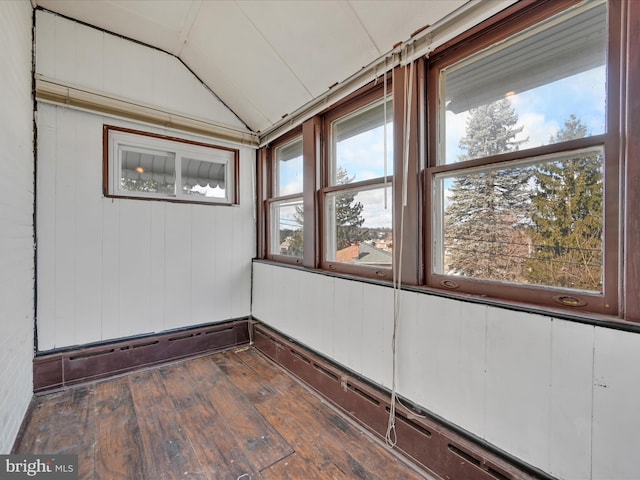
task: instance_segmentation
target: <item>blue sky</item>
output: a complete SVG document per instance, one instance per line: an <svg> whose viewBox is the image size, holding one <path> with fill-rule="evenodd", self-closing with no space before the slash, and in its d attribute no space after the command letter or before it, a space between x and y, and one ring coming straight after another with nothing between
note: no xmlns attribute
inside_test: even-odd
<svg viewBox="0 0 640 480"><path fill-rule="evenodd" d="M523 92L508 96L518 116L518 126L524 126L524 130L516 139L530 138L528 142L520 146L520 150L548 144L552 135L555 135L572 113L588 126L588 132L593 135L604 133L606 100L605 83L606 67L602 66ZM446 116L446 149L447 163L457 162L460 151L458 146L460 139L464 136L469 112L463 112L457 115L447 111Z"/></svg>
<svg viewBox="0 0 640 480"><path fill-rule="evenodd" d="M343 168L348 172L350 177L355 175L354 181L360 181L384 176L384 141L383 134L384 128L381 126L341 141L338 145L338 166ZM280 196L302 192L302 156L280 163L280 183L281 187ZM393 149L392 134L393 124L387 124L388 165L387 169L388 175L392 175Z"/></svg>
<svg viewBox="0 0 640 480"><path fill-rule="evenodd" d="M351 177L355 176L354 181L361 181L384 176L384 127L380 126L353 136L340 142L337 147L338 159L337 166L345 169ZM387 202L382 188L373 190L360 191L355 200L360 202L364 205L363 214L365 221L364 226L369 228L384 227L391 227L391 200L390 187L387 191ZM279 164L280 168L281 195L293 194L302 192L302 156ZM387 123L387 175L391 176L393 172L393 124Z"/></svg>
<svg viewBox="0 0 640 480"><path fill-rule="evenodd" d="M604 132L606 103L605 80L605 67L601 66L524 92L512 94L509 98L518 116L518 126L525 126L518 139L528 138L528 142L519 147L523 149L548 144L551 137L557 133L572 113L588 126L589 134L599 134ZM343 140L338 147L338 165L346 169L357 181L384 176L384 152L383 130L382 126ZM389 226L391 217L391 202L388 196L386 209L380 189L360 192L356 199L365 205L365 227ZM449 163L457 161L460 151L458 144L465 132L469 111L456 115L446 112L446 129L447 159ZM280 176L282 188L280 195L302 192L302 156L281 164ZM388 123L388 175L392 174L393 147L392 142L392 126Z"/></svg>
<svg viewBox="0 0 640 480"><path fill-rule="evenodd" d="M383 177L385 173L384 162L384 127L382 126L359 134L339 142L336 148L337 166L343 168L348 172L350 177L355 176L354 181L360 181L375 178ZM387 176L393 175L393 123L387 123Z"/></svg>

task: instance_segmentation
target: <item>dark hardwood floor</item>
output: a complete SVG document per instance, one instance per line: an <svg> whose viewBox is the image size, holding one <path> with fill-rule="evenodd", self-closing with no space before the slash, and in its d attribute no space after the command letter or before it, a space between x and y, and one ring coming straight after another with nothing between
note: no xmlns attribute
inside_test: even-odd
<svg viewBox="0 0 640 480"><path fill-rule="evenodd" d="M80 479L216 479L246 480L269 479L277 480L348 479L427 479L309 391L297 381L251 347L212 355L130 374L117 378L38 397L15 453L52 454L78 454Z"/></svg>

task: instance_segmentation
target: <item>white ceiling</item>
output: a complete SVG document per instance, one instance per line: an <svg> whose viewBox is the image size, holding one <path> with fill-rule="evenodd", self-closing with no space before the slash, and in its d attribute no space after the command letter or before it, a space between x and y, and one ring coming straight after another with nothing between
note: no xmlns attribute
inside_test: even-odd
<svg viewBox="0 0 640 480"><path fill-rule="evenodd" d="M467 0L141 0L35 0L36 5L109 31L158 48L178 57L254 132L264 132L288 114L323 94L333 85L346 79L390 51L396 43L408 40L413 32L427 25L432 25L464 4Z"/></svg>

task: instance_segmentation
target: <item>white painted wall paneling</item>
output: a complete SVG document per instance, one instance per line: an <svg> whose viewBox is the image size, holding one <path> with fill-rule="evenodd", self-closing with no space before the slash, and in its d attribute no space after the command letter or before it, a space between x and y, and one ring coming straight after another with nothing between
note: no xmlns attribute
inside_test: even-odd
<svg viewBox="0 0 640 480"><path fill-rule="evenodd" d="M409 312L401 319L414 329L408 332L405 330L406 339L400 355L399 366L400 370L407 368L414 372L414 377L408 382L400 384L402 391L418 403L459 425L463 425L480 437L484 437L485 431L486 333L486 307L469 303L452 302L446 299L417 294L416 318L412 321Z"/></svg>
<svg viewBox="0 0 640 480"><path fill-rule="evenodd" d="M274 270L263 264L253 264L252 268L253 272L252 277L252 298L251 305L252 315L257 318L270 318L274 317L268 309L273 303L268 300L270 287L272 283L272 273ZM254 289L254 285L262 285L262 287Z"/></svg>
<svg viewBox="0 0 640 480"><path fill-rule="evenodd" d="M186 320L191 318L192 314L191 304L192 266L192 222L202 220L198 218L193 220L191 208L179 208L185 205L166 204L165 209L166 227L164 232L165 240L165 270L164 274L165 282L165 322L164 329L176 328L185 324ZM206 265L208 259L205 252L194 252L198 256L202 256L201 261ZM215 246L220 249L220 244Z"/></svg>
<svg viewBox="0 0 640 480"><path fill-rule="evenodd" d="M549 451L549 471L560 478L591 478L591 449L593 406L592 400L593 390L593 379L594 327L563 321L552 321L550 416Z"/></svg>
<svg viewBox="0 0 640 480"><path fill-rule="evenodd" d="M59 109L56 118L56 144L47 148L54 156L55 166L53 177L45 180L55 182L55 197L51 199L45 197L38 191L37 208L39 219L44 212L55 217L53 236L52 240L55 246L54 254L56 261L51 281L55 287L55 301L56 307L53 313L57 327L54 331L54 338L50 339L39 338L39 342L55 342L60 345L62 335L68 335L68 341L62 345L76 345L76 324L75 305L76 295L75 258L76 248L76 204L75 191L76 185L75 166L78 155L75 143L77 118L74 112L66 109ZM38 163L47 162L47 156L39 143L38 154ZM38 265L38 289L42 286L41 275L50 278ZM46 237L45 232L38 231L38 241L39 245ZM41 322L45 319L39 315L44 311L38 306L38 321ZM54 200L54 210L48 210L50 200ZM86 244L78 248L90 248Z"/></svg>
<svg viewBox="0 0 640 480"><path fill-rule="evenodd" d="M0 102L2 109L0 116L0 209L0 332L0 442L0 453L5 454L10 452L24 415L32 397L32 375L34 308L34 249L33 232L34 172L31 82L32 9L29 2L17 1L0 2L0 61Z"/></svg>
<svg viewBox="0 0 640 480"><path fill-rule="evenodd" d="M38 223L43 226L39 231L39 349L44 350L240 317L250 314L251 259L255 254L255 230L252 201L253 150L241 150L240 184L241 206L228 208L102 198L102 124L107 123L134 128L142 128L135 124L39 103ZM74 85L214 122L242 128L242 123L173 56L44 11L36 13L36 72L47 77ZM154 127L154 132L176 135Z"/></svg>
<svg viewBox="0 0 640 480"><path fill-rule="evenodd" d="M488 441L506 449L516 456L547 470L549 455L548 448L551 369L551 321L545 317L495 308L488 311L486 344L485 437Z"/></svg>
<svg viewBox="0 0 640 480"><path fill-rule="evenodd" d="M197 207L194 217L201 221L190 222L191 233L190 237L191 243L191 251L199 253L203 258L196 255L190 255L188 266L190 273L190 278L188 284L188 291L190 295L191 315L195 318L207 318L215 309L220 309L220 314L232 319L231 308L220 308L233 303L233 298L229 297L226 301L219 297L220 293L216 280L216 276L212 275L212 271L216 271L218 267L216 260L217 245L215 236L216 214L219 209L211 208L207 206ZM235 231L229 237L234 238ZM232 210L228 208L224 210ZM231 256L235 255L235 251Z"/></svg>
<svg viewBox="0 0 640 480"><path fill-rule="evenodd" d="M301 332L300 340L306 344L313 341L313 339L322 337L321 336L322 297L319 290L322 284L322 279L316 278L319 276L309 273L304 273L301 279L300 288L300 310L306 318L303 324L306 327ZM314 342L318 345L322 343L321 339Z"/></svg>
<svg viewBox="0 0 640 480"><path fill-rule="evenodd" d="M640 410L636 407L640 394L640 335L543 316L411 292L402 292L400 321L398 327L398 392L412 401L511 454L561 479L630 480L637 477L640 465L635 449L640 443ZM262 263L254 263L252 314L257 318L378 384L390 387L393 289ZM319 309L321 316L309 309Z"/></svg>
<svg viewBox="0 0 640 480"><path fill-rule="evenodd" d="M361 327L361 315L358 314L353 320L349 316L350 299L352 294L350 287L351 282L337 277L334 282L334 317L327 320L333 323L333 354L332 359L356 371L359 365L351 362L353 355L349 351L358 349L359 345L351 347L351 341L359 343L357 338L350 338L351 331L359 332Z"/></svg>
<svg viewBox="0 0 640 480"><path fill-rule="evenodd" d="M38 230L39 260L38 290L41 301L38 307L39 350L45 350L225 320L250 315L251 260L255 254L255 228L249 192L242 192L241 206L228 207L107 198L102 197L102 124L115 122L97 115L39 103L39 128L44 134L39 137L38 202L37 220L43 226ZM240 183L242 188L250 188L255 156L253 149L241 148ZM128 122L116 122L121 127L140 128ZM156 133L167 133L155 128Z"/></svg>
<svg viewBox="0 0 640 480"><path fill-rule="evenodd" d="M101 251L100 252L102 216L101 199L92 193L102 188L102 176L95 171L95 166L92 160L100 155L100 146L95 144L94 132L101 127L95 118L81 122L76 122L74 136L75 151L73 155L76 159L69 171L66 166L56 172L62 175L66 174L74 179L73 186L69 188L74 192L75 230L74 247L75 245L74 262L68 265L75 265L75 271L69 269L77 280L74 295L76 343L86 343L91 341L96 330L100 328L99 318L92 314L101 303L100 289L94 287L100 283Z"/></svg>
<svg viewBox="0 0 640 480"><path fill-rule="evenodd" d="M596 328L594 346L593 409L592 442L592 479L597 480L635 480L640 476L640 456L637 451L640 444L640 415L638 406L640 402L640 335L601 328Z"/></svg>
<svg viewBox="0 0 640 480"><path fill-rule="evenodd" d="M42 280L51 285L55 285L56 259L56 243L55 239L56 219L55 211L56 207L56 193L57 125L58 110L51 108L37 110L38 140L38 155L40 159L36 179L38 198L48 198L47 208L52 214L44 216L36 209L38 268L39 268L38 283ZM38 310L56 312L56 293L55 288L49 288L38 291ZM37 329L40 343L55 344L55 322L51 321L46 323L38 322ZM41 151L40 146L44 144L51 146L47 152ZM38 241L44 238L48 239L45 243Z"/></svg>
<svg viewBox="0 0 640 480"><path fill-rule="evenodd" d="M362 283L362 298L353 306L361 312L361 329L355 336L361 341L361 368L358 372L368 378L377 377L379 383L388 388L392 388L392 342L394 313L393 290L380 286ZM398 328L402 327L398 323Z"/></svg>
<svg viewBox="0 0 640 480"><path fill-rule="evenodd" d="M151 326L153 322L149 315L150 297L150 257L149 253L151 240L151 205L143 201L123 201L119 209L118 224L118 257L111 260L118 262L118 315L112 319L118 321L118 336L122 337L162 330L161 324L155 328ZM171 258L173 253L168 247L166 248L167 257ZM58 214L72 216L73 212L65 211ZM109 318L101 319L98 316L97 321L110 322ZM100 194L94 192L93 196L100 198ZM82 277L75 280L82 282ZM178 275L183 272L175 271ZM182 216L189 216L187 212ZM111 301L106 297L104 301ZM174 312L167 311L168 315ZM181 225L175 225L179 229Z"/></svg>
<svg viewBox="0 0 640 480"><path fill-rule="evenodd" d="M100 92L187 116L237 128L244 129L244 124L174 56L73 21L46 11L39 10L36 14L36 73L65 84Z"/></svg>
<svg viewBox="0 0 640 480"><path fill-rule="evenodd" d="M100 227L101 239L101 265L99 293L101 300L101 310L93 314L100 319L100 330L95 336L102 339L115 338L120 337L121 326L120 321L120 281L121 271L119 259L120 255L120 208L125 202L101 201L102 222ZM39 312L49 312L49 318L45 321L39 317L38 332L45 328L53 329L56 325L55 317L51 316L51 307L41 306L39 301L38 306ZM42 260L55 269L56 257L41 251L39 246L38 265ZM161 287L164 287L164 277L163 270L151 270L158 275L151 279L152 285L157 288L156 279L162 279ZM64 344L64 338L58 344L39 342L38 348L42 350L52 349L57 345ZM49 284L44 288L38 291L38 296L51 292L55 293L55 285ZM157 304L151 301L150 312L156 311ZM45 238L38 243L44 246L48 243ZM45 272L41 272L38 278L39 285ZM164 323L164 315L155 319ZM160 295L164 301L164 289ZM152 247L151 256L156 252ZM38 222L40 222L40 207L39 210ZM163 229L158 233L162 235ZM152 262L153 267L157 265ZM56 107L46 107L52 109Z"/></svg>

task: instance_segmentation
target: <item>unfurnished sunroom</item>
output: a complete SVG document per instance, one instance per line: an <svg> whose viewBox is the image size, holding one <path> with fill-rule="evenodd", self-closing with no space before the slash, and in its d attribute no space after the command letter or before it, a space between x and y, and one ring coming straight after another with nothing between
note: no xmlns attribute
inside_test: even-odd
<svg viewBox="0 0 640 480"><path fill-rule="evenodd" d="M98 1L15 0L0 4L2 84L0 207L0 379L0 453L75 458L79 478L275 478L636 479L638 474L640 374L638 172L640 4L632 0L481 0L288 2L220 1Z"/></svg>

